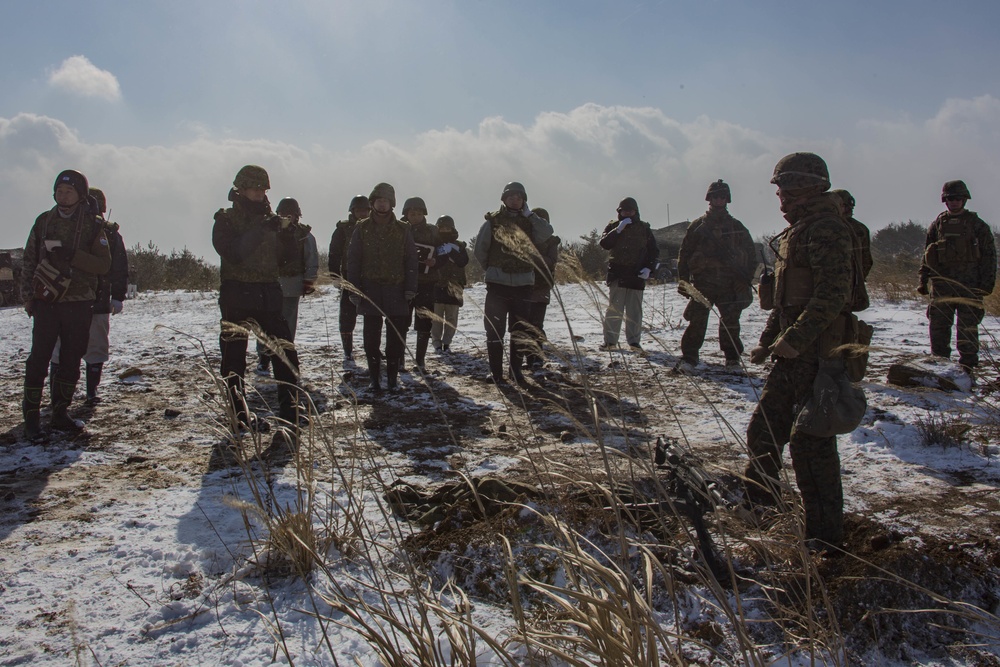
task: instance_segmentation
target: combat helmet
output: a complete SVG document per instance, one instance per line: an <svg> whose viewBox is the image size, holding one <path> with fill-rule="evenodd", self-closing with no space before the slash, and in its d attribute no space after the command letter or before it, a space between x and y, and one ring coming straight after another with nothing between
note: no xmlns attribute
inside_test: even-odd
<svg viewBox="0 0 1000 667"><path fill-rule="evenodd" d="M525 202L527 202L527 195L524 186L518 182L509 182L504 188L501 195L501 201L503 201L509 194L514 193L520 194Z"/></svg>
<svg viewBox="0 0 1000 667"><path fill-rule="evenodd" d="M845 189L836 189L831 191L831 194L837 195L840 199L842 201L845 212L850 213L855 207L855 199L851 193Z"/></svg>
<svg viewBox="0 0 1000 667"><path fill-rule="evenodd" d="M353 213L354 209L359 206L363 206L364 208L369 209L370 207L370 203L368 197L359 194L354 196L351 200L348 211L349 213Z"/></svg>
<svg viewBox="0 0 1000 667"><path fill-rule="evenodd" d="M971 195L967 186L962 180L947 181L942 188L942 203L949 197L961 197L967 200L971 199Z"/></svg>
<svg viewBox="0 0 1000 667"><path fill-rule="evenodd" d="M300 206L296 199L289 197L285 197L279 201L275 210L275 213L280 216L299 218L302 214Z"/></svg>
<svg viewBox="0 0 1000 667"><path fill-rule="evenodd" d="M443 230L448 229L456 229L454 220L451 216L447 215L442 215L437 219L436 223L436 227Z"/></svg>
<svg viewBox="0 0 1000 667"><path fill-rule="evenodd" d="M824 160L814 153L798 152L787 155L779 160L774 169L773 176L770 182L784 189L798 189L820 187L825 191L830 188L830 181L828 168Z"/></svg>
<svg viewBox="0 0 1000 667"><path fill-rule="evenodd" d="M238 190L247 189L260 189L265 190L270 189L269 177L265 169L256 165L246 165L240 169L235 178L233 184Z"/></svg>
<svg viewBox="0 0 1000 667"><path fill-rule="evenodd" d="M548 212L545 208L540 207L532 208L532 212L548 222L550 222L550 216Z"/></svg>
<svg viewBox="0 0 1000 667"><path fill-rule="evenodd" d="M94 187L89 187L89 194L97 203L97 209L99 213L105 213L107 209L106 197L102 190Z"/></svg>
<svg viewBox="0 0 1000 667"><path fill-rule="evenodd" d="M426 216L428 213L424 200L420 197L411 197L406 199L403 205L402 214L405 216L409 210L414 209L421 211Z"/></svg>
<svg viewBox="0 0 1000 667"><path fill-rule="evenodd" d="M87 178L81 172L74 170L63 170L57 177L54 183L53 193L60 184L67 184L74 188L81 200L86 200L89 194L89 187Z"/></svg>
<svg viewBox="0 0 1000 667"><path fill-rule="evenodd" d="M727 203L732 203L730 187L721 179L720 179L710 184L705 197L706 202L716 197L725 197Z"/></svg>
<svg viewBox="0 0 1000 667"><path fill-rule="evenodd" d="M368 199L371 204L374 204L374 201L379 198L385 198L389 200L392 208L395 208L396 204L395 192L393 187L390 184L382 182L377 184L373 189Z"/></svg>

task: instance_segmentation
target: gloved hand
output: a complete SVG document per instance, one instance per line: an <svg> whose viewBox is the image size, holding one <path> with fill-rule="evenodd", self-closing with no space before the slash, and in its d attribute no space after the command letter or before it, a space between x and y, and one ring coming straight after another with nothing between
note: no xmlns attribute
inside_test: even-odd
<svg viewBox="0 0 1000 667"><path fill-rule="evenodd" d="M308 280L303 280L303 295L309 295L315 292L314 281Z"/></svg>
<svg viewBox="0 0 1000 667"><path fill-rule="evenodd" d="M437 255L446 255L459 250L459 248L456 244L452 243L447 243L438 247L437 251Z"/></svg>
<svg viewBox="0 0 1000 667"><path fill-rule="evenodd" d="M639 271L638 276L644 280L648 280L650 276L651 272L648 267L645 267Z"/></svg>
<svg viewBox="0 0 1000 667"><path fill-rule="evenodd" d="M526 202L520 212L522 216L527 218L532 216L532 212Z"/></svg>
<svg viewBox="0 0 1000 667"><path fill-rule="evenodd" d="M922 282L919 285L917 289L917 293L925 296L929 294L928 285Z"/></svg>
<svg viewBox="0 0 1000 667"><path fill-rule="evenodd" d="M623 218L619 223L617 229L617 233L621 233L625 227L627 227L632 222L631 218Z"/></svg>
<svg viewBox="0 0 1000 667"><path fill-rule="evenodd" d="M754 364L762 364L767 360L770 351L767 347L760 345L756 345L750 352L750 362Z"/></svg>
<svg viewBox="0 0 1000 667"><path fill-rule="evenodd" d="M123 309L123 302L119 300L115 299L111 299L110 303L111 309L112 314L116 315L121 313Z"/></svg>
<svg viewBox="0 0 1000 667"><path fill-rule="evenodd" d="M685 287L683 282L679 282L677 289L678 294L684 297L689 298L690 296L687 291Z"/></svg>
<svg viewBox="0 0 1000 667"><path fill-rule="evenodd" d="M280 231L283 227L283 221L282 217L275 214L273 214L265 220L263 224L265 228L271 231Z"/></svg>
<svg viewBox="0 0 1000 667"><path fill-rule="evenodd" d="M412 301L415 297L416 296L416 292L412 291L404 291L404 297L407 302L408 302Z"/></svg>

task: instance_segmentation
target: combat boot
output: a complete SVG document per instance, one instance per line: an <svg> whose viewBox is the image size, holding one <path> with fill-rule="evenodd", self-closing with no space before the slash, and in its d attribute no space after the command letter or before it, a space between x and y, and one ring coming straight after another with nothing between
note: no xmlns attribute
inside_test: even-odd
<svg viewBox="0 0 1000 667"><path fill-rule="evenodd" d="M32 440L36 438L41 434L40 419L40 408L43 390L42 387L31 387L25 386L22 403L22 412L24 420L24 435L27 440Z"/></svg>
<svg viewBox="0 0 1000 667"><path fill-rule="evenodd" d="M55 391L52 399L53 405L50 426L54 430L76 433L82 431L85 425L82 421L71 418L68 414L68 409L73 397L76 387L74 383L70 383L57 379L54 383Z"/></svg>
<svg viewBox="0 0 1000 667"><path fill-rule="evenodd" d="M522 366L523 360L519 351L515 351L512 344L512 349L510 355L510 378L517 384L524 387L527 383L522 371Z"/></svg>
<svg viewBox="0 0 1000 667"><path fill-rule="evenodd" d="M97 394L97 389L101 380L103 367L103 363L88 363L85 367L86 388L87 402L91 404L101 402Z"/></svg>
<svg viewBox="0 0 1000 667"><path fill-rule="evenodd" d="M425 359L430 337L430 332L417 332L416 349L416 370L422 373L425 372Z"/></svg>
<svg viewBox="0 0 1000 667"><path fill-rule="evenodd" d="M50 399L55 396L55 379L58 372L59 372L60 366L57 362L50 362L49 369L49 391Z"/></svg>
<svg viewBox="0 0 1000 667"><path fill-rule="evenodd" d="M398 386L397 381L400 364L398 359L387 359L386 365L387 381L386 386L389 391L394 392L398 390Z"/></svg>
<svg viewBox="0 0 1000 667"><path fill-rule="evenodd" d="M381 360L380 356L368 356L367 358L370 380L370 388L375 393L381 393L382 389L380 380L381 366Z"/></svg>
<svg viewBox="0 0 1000 667"><path fill-rule="evenodd" d="M353 333L348 332L346 333L341 333L342 344L345 361L353 361Z"/></svg>
<svg viewBox="0 0 1000 667"><path fill-rule="evenodd" d="M498 385L503 384L504 380L503 373L503 341L487 341L487 348L490 371L493 383Z"/></svg>

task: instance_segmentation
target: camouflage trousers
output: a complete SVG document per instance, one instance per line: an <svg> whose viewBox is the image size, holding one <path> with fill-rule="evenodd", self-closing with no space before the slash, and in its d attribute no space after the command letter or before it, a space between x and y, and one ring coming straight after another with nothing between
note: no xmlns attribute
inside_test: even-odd
<svg viewBox="0 0 1000 667"><path fill-rule="evenodd" d="M738 359L745 349L740 338L741 329L740 320L741 314L745 307L741 302L734 302L730 299L713 300L719 316L718 334L720 347L727 360ZM689 323L681 339L681 349L683 358L692 362L698 360L700 350L704 343L711 309L691 298L684 312L684 316Z"/></svg>
<svg viewBox="0 0 1000 667"><path fill-rule="evenodd" d="M966 302L956 302L948 299L934 298L927 310L932 355L949 358L952 350L951 346L952 324L957 321L957 347L959 355L959 363L965 368L974 368L978 366L979 358L979 325L983 320L985 312L983 308L974 306Z"/></svg>
<svg viewBox="0 0 1000 667"><path fill-rule="evenodd" d="M747 432L747 443L751 460L746 472L749 499L759 504L775 504L780 492L775 483L779 478L784 444L788 444L797 485L801 494L805 513L805 531L807 539L817 539L838 546L843 542L843 495L836 437L818 437L799 432L794 427L795 418L811 394L818 367L817 359L789 359L779 358L766 381L758 404L751 418Z"/></svg>

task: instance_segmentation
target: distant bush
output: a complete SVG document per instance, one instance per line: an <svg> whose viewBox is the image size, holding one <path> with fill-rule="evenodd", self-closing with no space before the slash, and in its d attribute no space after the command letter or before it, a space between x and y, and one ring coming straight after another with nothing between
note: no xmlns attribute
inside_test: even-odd
<svg viewBox="0 0 1000 667"><path fill-rule="evenodd" d="M140 291L185 289L194 290L213 290L218 288L220 280L218 267L207 263L204 259L197 257L185 247L182 251L171 250L169 255L163 254L151 240L145 247L138 244L128 250L130 281L135 283Z"/></svg>

